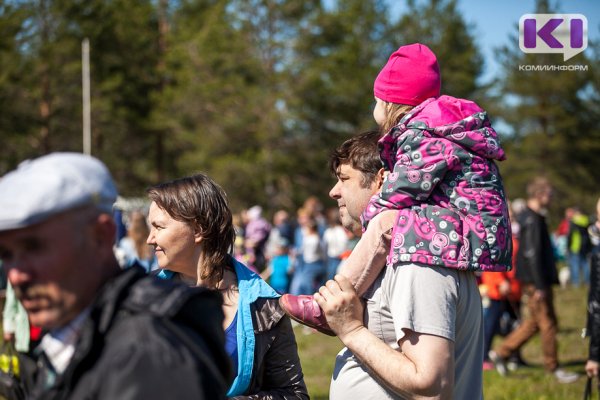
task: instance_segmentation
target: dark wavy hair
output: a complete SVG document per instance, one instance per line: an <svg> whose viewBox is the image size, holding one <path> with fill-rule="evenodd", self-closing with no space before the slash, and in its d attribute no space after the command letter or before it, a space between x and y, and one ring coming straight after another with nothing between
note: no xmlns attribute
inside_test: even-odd
<svg viewBox="0 0 600 400"><path fill-rule="evenodd" d="M229 255L235 241L235 232L232 221L232 215L225 191L209 177L200 173L195 175L174 180L150 187L146 192L149 198L174 219L189 224L200 232L203 239L203 253L202 262L197 271L198 278L216 285L222 278L225 267L230 264Z"/></svg>
<svg viewBox="0 0 600 400"><path fill-rule="evenodd" d="M378 141L381 135L379 131L369 131L357 135L347 140L334 150L330 157L329 166L331 172L334 176L338 175L340 166L346 164L350 165L353 168L362 172L362 187L367 189L374 181L379 171L383 167L379 154L378 145Z"/></svg>

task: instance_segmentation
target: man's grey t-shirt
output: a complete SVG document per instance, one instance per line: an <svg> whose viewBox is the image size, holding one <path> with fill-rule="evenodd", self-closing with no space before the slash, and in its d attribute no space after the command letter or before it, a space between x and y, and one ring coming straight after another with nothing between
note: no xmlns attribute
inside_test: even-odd
<svg viewBox="0 0 600 400"><path fill-rule="evenodd" d="M481 301L475 276L472 272L429 266L419 266L412 263L384 269L376 281L364 295L366 302L365 323L369 330L393 348L398 349L398 341L404 337L404 329L409 329L416 332L440 336L455 342L455 378L453 399L482 399L483 326ZM358 361L348 349L344 347L337 357L330 388L330 399L339 400L352 398L357 399L401 399L402 397L386 389L382 383L378 383Z"/></svg>

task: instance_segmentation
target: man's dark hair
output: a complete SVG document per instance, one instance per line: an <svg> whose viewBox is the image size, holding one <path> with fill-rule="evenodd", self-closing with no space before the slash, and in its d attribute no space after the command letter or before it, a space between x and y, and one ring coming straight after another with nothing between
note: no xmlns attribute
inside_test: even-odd
<svg viewBox="0 0 600 400"><path fill-rule="evenodd" d="M378 171L382 168L382 164L379 153L378 144L380 137L379 131L368 131L355 136L347 140L334 150L330 158L329 167L333 175L338 176L340 165L348 164L353 168L362 172L363 176L362 187L368 187L373 183L377 175Z"/></svg>

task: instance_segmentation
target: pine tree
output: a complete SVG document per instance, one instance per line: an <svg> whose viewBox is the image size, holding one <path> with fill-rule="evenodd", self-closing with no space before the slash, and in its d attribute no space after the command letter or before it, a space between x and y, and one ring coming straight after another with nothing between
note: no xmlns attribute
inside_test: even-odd
<svg viewBox="0 0 600 400"><path fill-rule="evenodd" d="M89 38L90 44L92 106L92 154L106 162L111 169L124 194L137 194L150 183L156 182L161 166L156 164L155 141L156 130L149 124L150 115L155 107L153 93L160 87L159 62L159 46L158 11L151 0L132 2L121 0L90 0L70 1L64 0L62 9L68 22L68 34L80 43L83 38Z"/></svg>
<svg viewBox="0 0 600 400"><path fill-rule="evenodd" d="M31 156L37 156L53 151L80 151L82 146L81 125L81 99L80 44L66 33L67 22L60 3L49 0L20 2L26 15L22 23L20 36L21 44L19 51L23 63L19 78L20 87L28 92L27 104L21 105L29 108L34 113L27 132L29 148L26 152Z"/></svg>
<svg viewBox="0 0 600 400"><path fill-rule="evenodd" d="M274 208L284 206L293 207L288 190L281 188L289 182L287 155L292 152L283 136L289 85L286 81L286 66L289 61L289 41L294 35L306 9L306 3L291 1L274 2L266 1L190 1L180 3L173 17L173 28L170 33L167 69L168 80L156 119L161 121L169 133L168 151L174 164L172 170L184 175L198 170L205 171L225 188L235 210L256 203Z"/></svg>
<svg viewBox="0 0 600 400"><path fill-rule="evenodd" d="M518 37L512 36L511 45L503 47L500 53L504 74L497 82L499 92L504 100L502 117L513 129L513 135L505 140L509 156L503 171L509 192L514 197L524 196L525 183L535 175L544 175L550 178L556 189L553 215L558 216L565 207L577 205L591 211L600 183L600 162L597 156L600 150L600 127L598 123L598 98L600 91L596 72L591 67L599 61L592 49L576 56L563 64L588 66L588 71L552 71L520 70L519 65L563 65L562 54L523 54L518 47ZM548 5L547 0L538 0L535 13L556 13ZM587 57L587 53L596 59L595 63Z"/></svg>
<svg viewBox="0 0 600 400"><path fill-rule="evenodd" d="M92 153L106 162L125 193L147 186L153 166L145 161L148 154L148 138L152 132L147 125L153 105L150 94L158 86L157 61L157 40L158 34L156 12L151 1L142 2L86 0L32 0L12 3L2 10L12 17L1 22L14 25L7 26L6 49L13 51L4 70L7 76L12 75L9 91L13 97L9 109L12 117L2 129L19 131L6 138L5 146L11 153L7 160L37 156L53 151L82 151L81 40L89 37L91 47L92 131L93 140ZM7 168L16 167L16 161L9 161Z"/></svg>
<svg viewBox="0 0 600 400"><path fill-rule="evenodd" d="M389 15L386 3L381 1L339 0L329 8L319 7L315 8L294 43L294 62L290 66L290 91L292 95L287 105L289 113L286 135L302 153L290 154L295 167L295 183L298 187L297 200L303 199L310 195L316 195L324 199L333 181L327 169L328 158L332 150L349 137L365 130L376 128L372 115L373 103L373 81L379 70L385 62L389 49L388 22L385 16Z"/></svg>
<svg viewBox="0 0 600 400"><path fill-rule="evenodd" d="M426 3L409 0L407 12L400 18L395 30L395 36L398 40L397 46L417 42L425 44L436 54L442 75L442 93L456 97L474 100L481 100L482 94L479 90L478 79L483 72L484 60L478 49L472 27L467 24L457 8L457 0L430 0Z"/></svg>
<svg viewBox="0 0 600 400"><path fill-rule="evenodd" d="M256 164L260 147L258 126L265 110L261 105L261 82L264 72L248 36L234 27L235 21L228 11L226 2L191 1L183 3L173 16L173 28L169 35L169 40L166 70L167 80L155 120L159 120L168 133L169 139L165 143L165 150L171 163L170 171L180 175L187 174L200 170L206 172L229 191L234 192L249 199L264 198L260 182L260 165Z"/></svg>
<svg viewBox="0 0 600 400"><path fill-rule="evenodd" d="M31 122L37 118L29 92L26 87L26 77L30 75L29 65L21 50L25 43L23 39L24 30L23 26L29 15L26 5L19 2L12 2L0 1L0 110L0 136L2 140L2 146L0 146L0 176L15 166L18 162L35 154L31 149L30 140L34 133Z"/></svg>

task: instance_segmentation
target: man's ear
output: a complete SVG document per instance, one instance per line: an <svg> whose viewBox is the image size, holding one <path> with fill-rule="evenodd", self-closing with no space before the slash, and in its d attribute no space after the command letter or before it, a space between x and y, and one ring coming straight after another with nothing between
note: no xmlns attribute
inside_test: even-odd
<svg viewBox="0 0 600 400"><path fill-rule="evenodd" d="M116 243L115 242L116 236L116 224L113 219L109 214L102 213L97 216L94 222L94 227L96 242L101 246L112 249L112 244Z"/></svg>

